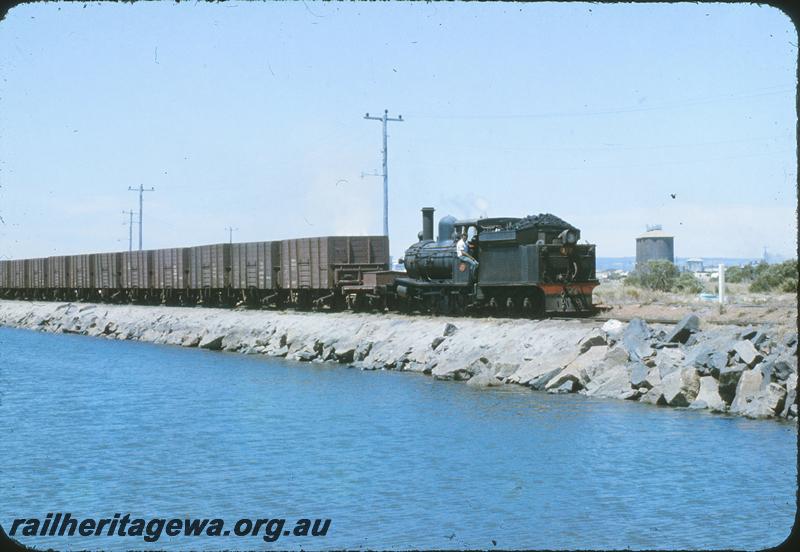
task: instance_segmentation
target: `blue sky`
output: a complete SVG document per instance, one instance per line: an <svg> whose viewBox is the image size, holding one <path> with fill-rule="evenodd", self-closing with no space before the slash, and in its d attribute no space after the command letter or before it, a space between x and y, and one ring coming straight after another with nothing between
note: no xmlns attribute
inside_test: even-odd
<svg viewBox="0 0 800 552"><path fill-rule="evenodd" d="M14 258L128 249L125 210L137 207L137 196L126 188L143 184L158 190L145 196L144 246L152 248L227 241L226 226L235 226L234 240L244 241L345 233L381 232L381 179L361 174L381 169L381 124L363 119L364 112L401 114L406 121L389 125L390 235L393 256L401 256L421 227L419 208L432 205L440 216L518 216L549 211L579 227L601 256L635 255L635 237L655 222L674 235L677 256L759 257L765 245L771 253L796 256L796 89L797 34L789 18L771 6L714 4L306 3L38 3L14 7L0 24L0 187L0 256Z"/></svg>

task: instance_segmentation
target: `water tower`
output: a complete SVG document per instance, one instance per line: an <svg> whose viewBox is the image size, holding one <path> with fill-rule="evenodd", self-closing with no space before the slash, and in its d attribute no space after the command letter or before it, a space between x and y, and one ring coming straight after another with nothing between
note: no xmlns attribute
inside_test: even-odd
<svg viewBox="0 0 800 552"><path fill-rule="evenodd" d="M661 225L648 225L646 232L636 238L636 267L638 268L643 265L652 260L667 260L674 263L674 237L663 231Z"/></svg>

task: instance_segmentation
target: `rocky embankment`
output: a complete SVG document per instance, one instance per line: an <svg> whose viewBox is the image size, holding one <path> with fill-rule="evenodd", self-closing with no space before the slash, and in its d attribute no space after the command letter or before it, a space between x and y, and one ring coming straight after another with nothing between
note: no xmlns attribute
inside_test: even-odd
<svg viewBox="0 0 800 552"><path fill-rule="evenodd" d="M626 323L618 321L481 319L344 313L309 313L7 301L0 301L0 325L52 332L71 333L272 356L312 362L336 362L366 370L383 369L421 372L440 379L462 380L474 386L524 385L543 392L583 394L760 418L797 418L797 333L782 326L741 327L704 325L696 315L688 315L676 326L650 325L638 318Z"/></svg>

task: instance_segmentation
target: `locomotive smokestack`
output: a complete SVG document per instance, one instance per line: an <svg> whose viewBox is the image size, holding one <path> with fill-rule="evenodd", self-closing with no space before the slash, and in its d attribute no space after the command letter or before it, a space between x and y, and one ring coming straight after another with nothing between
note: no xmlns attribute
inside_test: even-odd
<svg viewBox="0 0 800 552"><path fill-rule="evenodd" d="M422 236L422 240L433 240L434 211L434 208L425 207L427 208L422 208L423 225Z"/></svg>

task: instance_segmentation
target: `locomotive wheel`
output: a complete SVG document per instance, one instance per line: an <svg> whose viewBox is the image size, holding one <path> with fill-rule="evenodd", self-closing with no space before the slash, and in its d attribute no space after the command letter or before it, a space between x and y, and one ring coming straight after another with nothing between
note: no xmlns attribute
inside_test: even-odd
<svg viewBox="0 0 800 552"><path fill-rule="evenodd" d="M451 298L452 306L452 313L461 316L465 314L466 310L466 297L461 293L453 295Z"/></svg>
<svg viewBox="0 0 800 552"><path fill-rule="evenodd" d="M450 296L446 294L442 294L441 296L435 297L434 302L434 313L438 315L447 315L451 314L452 310L452 304Z"/></svg>
<svg viewBox="0 0 800 552"><path fill-rule="evenodd" d="M527 312L530 317L535 318L543 318L545 315L545 301L543 292L537 288L532 291L525 299L529 299L530 307Z"/></svg>

